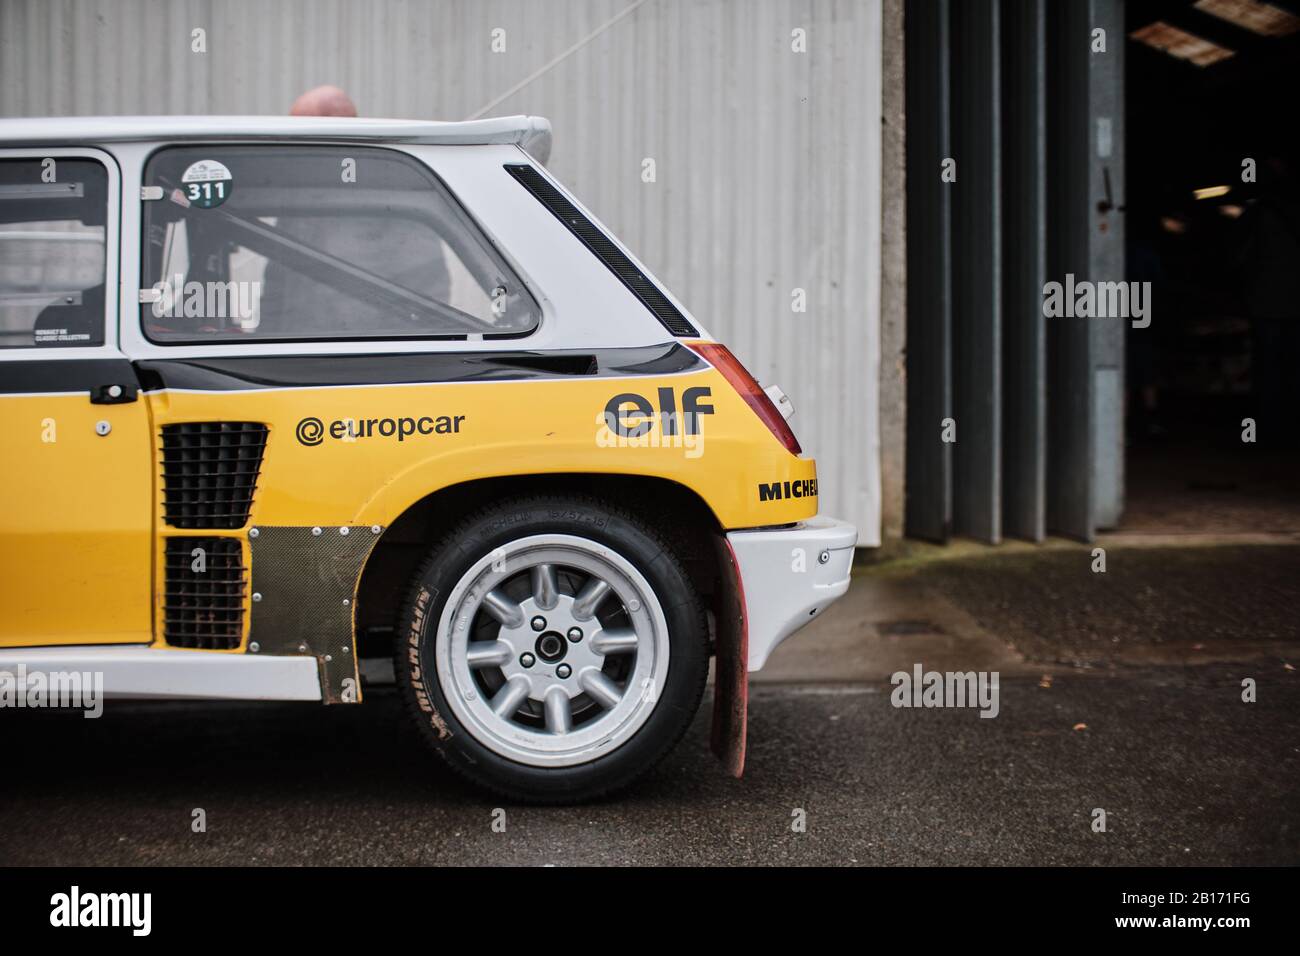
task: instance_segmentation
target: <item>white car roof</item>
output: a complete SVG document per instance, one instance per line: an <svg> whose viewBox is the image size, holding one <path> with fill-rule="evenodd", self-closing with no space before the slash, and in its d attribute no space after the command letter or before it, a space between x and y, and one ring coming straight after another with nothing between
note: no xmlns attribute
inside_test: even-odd
<svg viewBox="0 0 1300 956"><path fill-rule="evenodd" d="M551 126L546 118L521 115L455 122L396 119L320 117L261 116L127 116L0 119L0 146L67 146L139 141L304 139L437 145L517 144L544 163L550 154Z"/></svg>

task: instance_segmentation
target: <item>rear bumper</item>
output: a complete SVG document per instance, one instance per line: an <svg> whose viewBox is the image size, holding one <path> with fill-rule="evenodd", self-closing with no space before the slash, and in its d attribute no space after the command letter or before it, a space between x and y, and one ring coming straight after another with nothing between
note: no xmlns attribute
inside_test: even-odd
<svg viewBox="0 0 1300 956"><path fill-rule="evenodd" d="M783 641L811 621L848 590L857 531L853 525L830 518L816 517L787 528L729 532L726 536L735 556L744 596L744 606L748 637L748 671L757 671L764 666L771 652Z"/></svg>

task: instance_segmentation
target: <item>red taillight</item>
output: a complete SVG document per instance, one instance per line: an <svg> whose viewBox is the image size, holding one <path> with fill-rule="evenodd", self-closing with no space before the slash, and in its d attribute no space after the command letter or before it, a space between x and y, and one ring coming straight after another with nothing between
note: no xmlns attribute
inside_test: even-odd
<svg viewBox="0 0 1300 956"><path fill-rule="evenodd" d="M720 372L788 451L797 455L802 453L801 446L782 414L753 377L725 346L714 343L696 343L688 346Z"/></svg>

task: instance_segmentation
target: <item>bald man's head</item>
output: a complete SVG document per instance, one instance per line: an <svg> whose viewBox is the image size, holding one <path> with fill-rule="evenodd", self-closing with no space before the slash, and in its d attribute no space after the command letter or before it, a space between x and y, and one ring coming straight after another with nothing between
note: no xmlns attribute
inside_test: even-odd
<svg viewBox="0 0 1300 956"><path fill-rule="evenodd" d="M299 96L291 106L290 116L316 116L357 117L357 110L355 104L342 89L332 85L323 85L308 91Z"/></svg>

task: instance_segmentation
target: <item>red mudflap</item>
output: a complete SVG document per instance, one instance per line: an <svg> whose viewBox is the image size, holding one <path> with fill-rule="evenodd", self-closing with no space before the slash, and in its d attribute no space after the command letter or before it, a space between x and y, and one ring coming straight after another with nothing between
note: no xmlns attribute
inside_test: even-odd
<svg viewBox="0 0 1300 956"><path fill-rule="evenodd" d="M743 585L734 551L725 536L719 536L719 565L723 571L723 593L718 603L713 721L711 731L711 749L731 774L738 778L743 774L747 742L748 640Z"/></svg>

